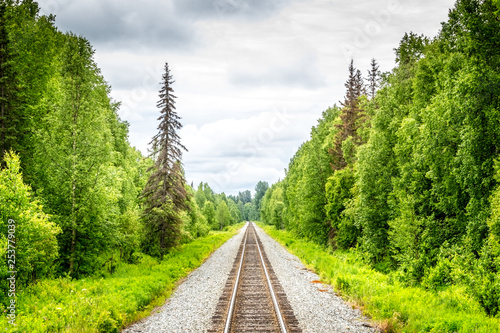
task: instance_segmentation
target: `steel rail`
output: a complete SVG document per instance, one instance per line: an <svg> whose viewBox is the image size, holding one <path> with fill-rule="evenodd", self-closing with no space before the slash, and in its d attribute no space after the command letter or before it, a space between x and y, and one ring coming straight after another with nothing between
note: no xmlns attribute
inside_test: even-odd
<svg viewBox="0 0 500 333"><path fill-rule="evenodd" d="M235 303L237 291L241 273L246 245L247 240L248 236L248 227L251 225L249 224L245 233L245 238L242 251L239 267L236 279L234 286L229 310L228 315L225 326L224 333L229 333L232 317L234 310Z"/></svg>
<svg viewBox="0 0 500 333"><path fill-rule="evenodd" d="M282 316L272 285L263 257L259 244L256 232L254 227L254 232L256 240L257 247L259 252L262 265L267 279L268 285L272 299L275 309L278 320L279 320L280 326L282 333L287 333L287 330L283 320Z"/></svg>

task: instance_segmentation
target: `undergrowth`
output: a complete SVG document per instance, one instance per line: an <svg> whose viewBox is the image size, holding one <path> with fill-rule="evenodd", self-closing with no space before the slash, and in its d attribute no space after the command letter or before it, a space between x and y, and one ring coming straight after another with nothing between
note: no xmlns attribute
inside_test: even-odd
<svg viewBox="0 0 500 333"><path fill-rule="evenodd" d="M363 262L361 254L355 251L332 251L324 247L303 239L299 239L289 232L259 224L267 233L283 245L292 253L301 259L306 266L320 275L322 281L332 285L341 296L350 303L355 304L367 315L385 332L464 332L485 333L500 332L500 319L487 316L478 302L469 296L465 291L465 287L455 286L445 287L435 291L417 287L410 287L402 285L395 276L376 271Z"/></svg>
<svg viewBox="0 0 500 333"><path fill-rule="evenodd" d="M238 224L223 232L211 232L208 236L197 239L174 250L160 262L149 256L141 255L139 264L120 264L114 273L103 277L102 275L79 280L73 280L66 278L43 280L27 288L19 294L17 299L16 326L9 325L5 316L0 316L0 332L117 332L127 325L149 315L154 308L163 304L175 288L176 283L202 264L209 255L234 235L243 224Z"/></svg>

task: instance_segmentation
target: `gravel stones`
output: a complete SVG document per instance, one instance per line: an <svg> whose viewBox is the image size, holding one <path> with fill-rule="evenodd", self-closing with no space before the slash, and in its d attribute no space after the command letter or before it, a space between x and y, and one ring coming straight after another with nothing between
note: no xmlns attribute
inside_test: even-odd
<svg viewBox="0 0 500 333"><path fill-rule="evenodd" d="M297 257L291 254L282 246L266 234L260 228L256 227L257 232L263 245L264 249L278 279L285 292L303 333L321 333L354 332L359 333L380 332L369 325L367 318L363 317L359 310L353 309L334 293L331 286L317 283L320 279L318 275L307 270Z"/></svg>

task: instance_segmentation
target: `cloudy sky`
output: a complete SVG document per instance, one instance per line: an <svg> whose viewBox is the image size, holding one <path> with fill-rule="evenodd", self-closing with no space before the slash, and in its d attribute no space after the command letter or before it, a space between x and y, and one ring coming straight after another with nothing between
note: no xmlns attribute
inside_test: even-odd
<svg viewBox="0 0 500 333"><path fill-rule="evenodd" d="M381 71L390 71L394 66L394 50L405 32L422 33L431 37L436 35L455 0L141 0L38 0L43 14L55 13L58 29L87 37L96 50L95 59L112 88L112 98L122 102L120 117L130 123L130 143L146 154L150 139L157 131L158 110L156 106L164 62L168 62L175 80L174 88L177 98L177 110L184 126L180 133L183 142L190 152L184 154L183 161L188 182L208 182L215 191L233 194L248 189L253 190L259 179L273 183L284 176L284 170L301 143L308 139L310 131L323 111L343 98L348 64L352 56L356 67L366 74L372 57L378 60Z"/></svg>

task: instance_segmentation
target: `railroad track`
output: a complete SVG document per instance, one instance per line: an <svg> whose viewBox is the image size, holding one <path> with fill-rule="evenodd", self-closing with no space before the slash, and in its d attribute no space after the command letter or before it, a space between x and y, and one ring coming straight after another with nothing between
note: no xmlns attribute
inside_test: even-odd
<svg viewBox="0 0 500 333"><path fill-rule="evenodd" d="M265 254L261 243L252 223L250 223L247 228L230 274L218 303L216 311L212 319L212 328L207 332L214 333L247 332L290 333L301 333L298 323L288 302L285 293L278 280Z"/></svg>

